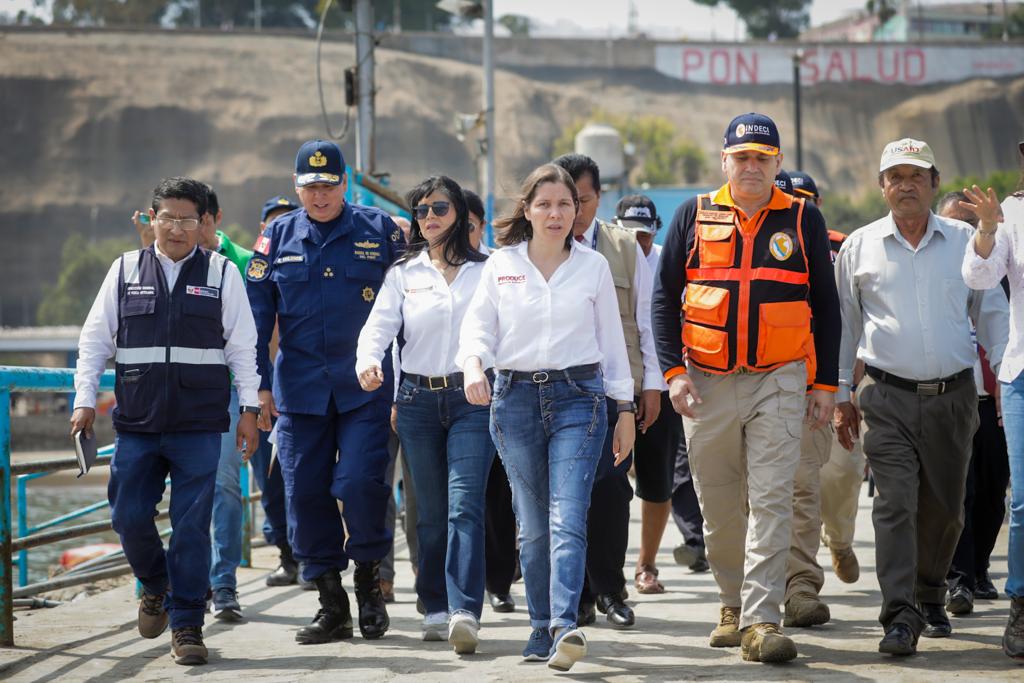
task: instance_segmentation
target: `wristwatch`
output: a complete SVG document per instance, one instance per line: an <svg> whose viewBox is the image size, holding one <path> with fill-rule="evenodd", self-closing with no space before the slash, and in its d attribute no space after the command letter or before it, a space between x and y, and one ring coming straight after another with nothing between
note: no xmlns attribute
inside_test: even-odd
<svg viewBox="0 0 1024 683"><path fill-rule="evenodd" d="M240 406L239 410L239 414L242 415L246 413L251 413L259 415L260 411L260 408L256 406Z"/></svg>
<svg viewBox="0 0 1024 683"><path fill-rule="evenodd" d="M627 402L621 401L616 404L617 409L617 413L621 413L628 412L636 413L636 406L635 402L631 401Z"/></svg>

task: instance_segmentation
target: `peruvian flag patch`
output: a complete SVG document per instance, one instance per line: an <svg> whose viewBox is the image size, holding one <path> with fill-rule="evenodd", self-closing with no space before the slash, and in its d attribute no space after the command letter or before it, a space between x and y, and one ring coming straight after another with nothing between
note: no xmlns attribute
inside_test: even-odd
<svg viewBox="0 0 1024 683"><path fill-rule="evenodd" d="M266 235L261 235L254 245L253 250L264 255L269 255L269 252L271 244L271 240Z"/></svg>

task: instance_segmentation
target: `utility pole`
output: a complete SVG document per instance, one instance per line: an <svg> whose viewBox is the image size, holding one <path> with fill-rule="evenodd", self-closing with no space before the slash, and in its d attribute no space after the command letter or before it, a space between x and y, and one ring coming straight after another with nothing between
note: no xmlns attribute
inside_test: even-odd
<svg viewBox="0 0 1024 683"><path fill-rule="evenodd" d="M375 169L374 148L374 52L373 25L373 10L371 0L356 0L355 13L357 85L356 151L355 168L364 174L372 175Z"/></svg>
<svg viewBox="0 0 1024 683"><path fill-rule="evenodd" d="M494 215L495 163L495 122L494 85L493 26L494 22L493 9L493 0L483 0L484 12L483 63L484 78L483 101L483 112L485 119L485 160L484 187L487 217L486 238L489 244L494 244L492 224Z"/></svg>
<svg viewBox="0 0 1024 683"><path fill-rule="evenodd" d="M802 49L798 49L792 55L793 67L794 103L795 138L796 160L796 169L803 171L802 138L801 84L801 69L804 53Z"/></svg>
<svg viewBox="0 0 1024 683"><path fill-rule="evenodd" d="M254 0L254 30L257 32L261 31L262 17L262 4L261 0Z"/></svg>

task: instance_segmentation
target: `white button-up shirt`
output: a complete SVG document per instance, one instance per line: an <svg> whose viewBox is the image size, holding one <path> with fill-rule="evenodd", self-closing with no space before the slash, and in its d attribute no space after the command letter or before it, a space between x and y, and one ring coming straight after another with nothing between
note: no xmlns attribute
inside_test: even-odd
<svg viewBox="0 0 1024 683"><path fill-rule="evenodd" d="M652 244L650 253L645 256L650 271L652 275L656 274L662 250L662 245L656 244Z"/></svg>
<svg viewBox="0 0 1024 683"><path fill-rule="evenodd" d="M997 373L999 381L1010 383L1016 379L1024 369L1024 267L1024 197L1012 196L1003 201L1004 222L999 225L992 253L984 260L975 252L973 240L968 242L963 258L962 275L967 285L972 288L1002 295L999 285L1003 277L1008 277L1010 292L1009 342L1002 356L1002 362Z"/></svg>
<svg viewBox="0 0 1024 683"><path fill-rule="evenodd" d="M844 242L835 264L843 325L839 367L839 401L849 401L855 359L859 357L870 366L903 378L921 381L950 376L973 366L978 354L971 333L971 320L976 324L978 340L987 351L994 370L1001 361L1008 334L1008 306L1003 292L969 290L960 272L966 246L973 237L973 229L965 223L930 214L925 234L915 250L901 234L891 214L853 232Z"/></svg>
<svg viewBox="0 0 1024 683"><path fill-rule="evenodd" d="M431 264L429 251L425 250L416 256L393 267L389 270L369 316L359 336L356 354L356 374L374 366L379 367L387 347L402 328L404 341L400 356L400 367L404 372L427 376L442 376L461 371L455 360L459 343L459 332L468 307L480 281L485 263L468 261L460 267L452 283L448 284L443 274Z"/></svg>
<svg viewBox="0 0 1024 683"><path fill-rule="evenodd" d="M573 241L568 259L560 265L547 282L528 256L528 241L493 252L483 269L481 281L462 326L457 363L462 368L469 357L480 357L483 366L501 370L538 371L601 363L606 395L621 401L633 401L633 384L612 276L606 260L600 254Z"/></svg>
<svg viewBox="0 0 1024 683"><path fill-rule="evenodd" d="M109 269L80 333L79 354L75 377L76 394L74 407L95 408L97 388L107 361L115 355L119 316L118 286L121 259L117 258ZM260 380L256 367L256 353L257 333L243 281L237 267L230 263L224 269L220 295L225 359L232 375L241 406L259 406L258 391ZM176 262L164 254L154 245L155 253L164 275L168 291L172 291L184 265L196 255L197 251Z"/></svg>
<svg viewBox="0 0 1024 683"><path fill-rule="evenodd" d="M643 251L638 243L632 292L636 321L639 333L640 348L643 366L643 390L667 390L667 385L661 372L653 337L651 307L654 272L648 264L648 258ZM583 245L595 250L599 236L597 231L598 222L596 218L583 236Z"/></svg>

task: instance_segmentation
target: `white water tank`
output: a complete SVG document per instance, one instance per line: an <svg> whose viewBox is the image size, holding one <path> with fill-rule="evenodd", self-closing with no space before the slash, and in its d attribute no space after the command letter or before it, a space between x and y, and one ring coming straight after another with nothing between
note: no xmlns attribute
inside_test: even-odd
<svg viewBox="0 0 1024 683"><path fill-rule="evenodd" d="M576 136L574 142L575 152L591 157L598 165L602 177L612 181L620 179L624 173L624 154L622 137L616 129L606 124L588 123Z"/></svg>

